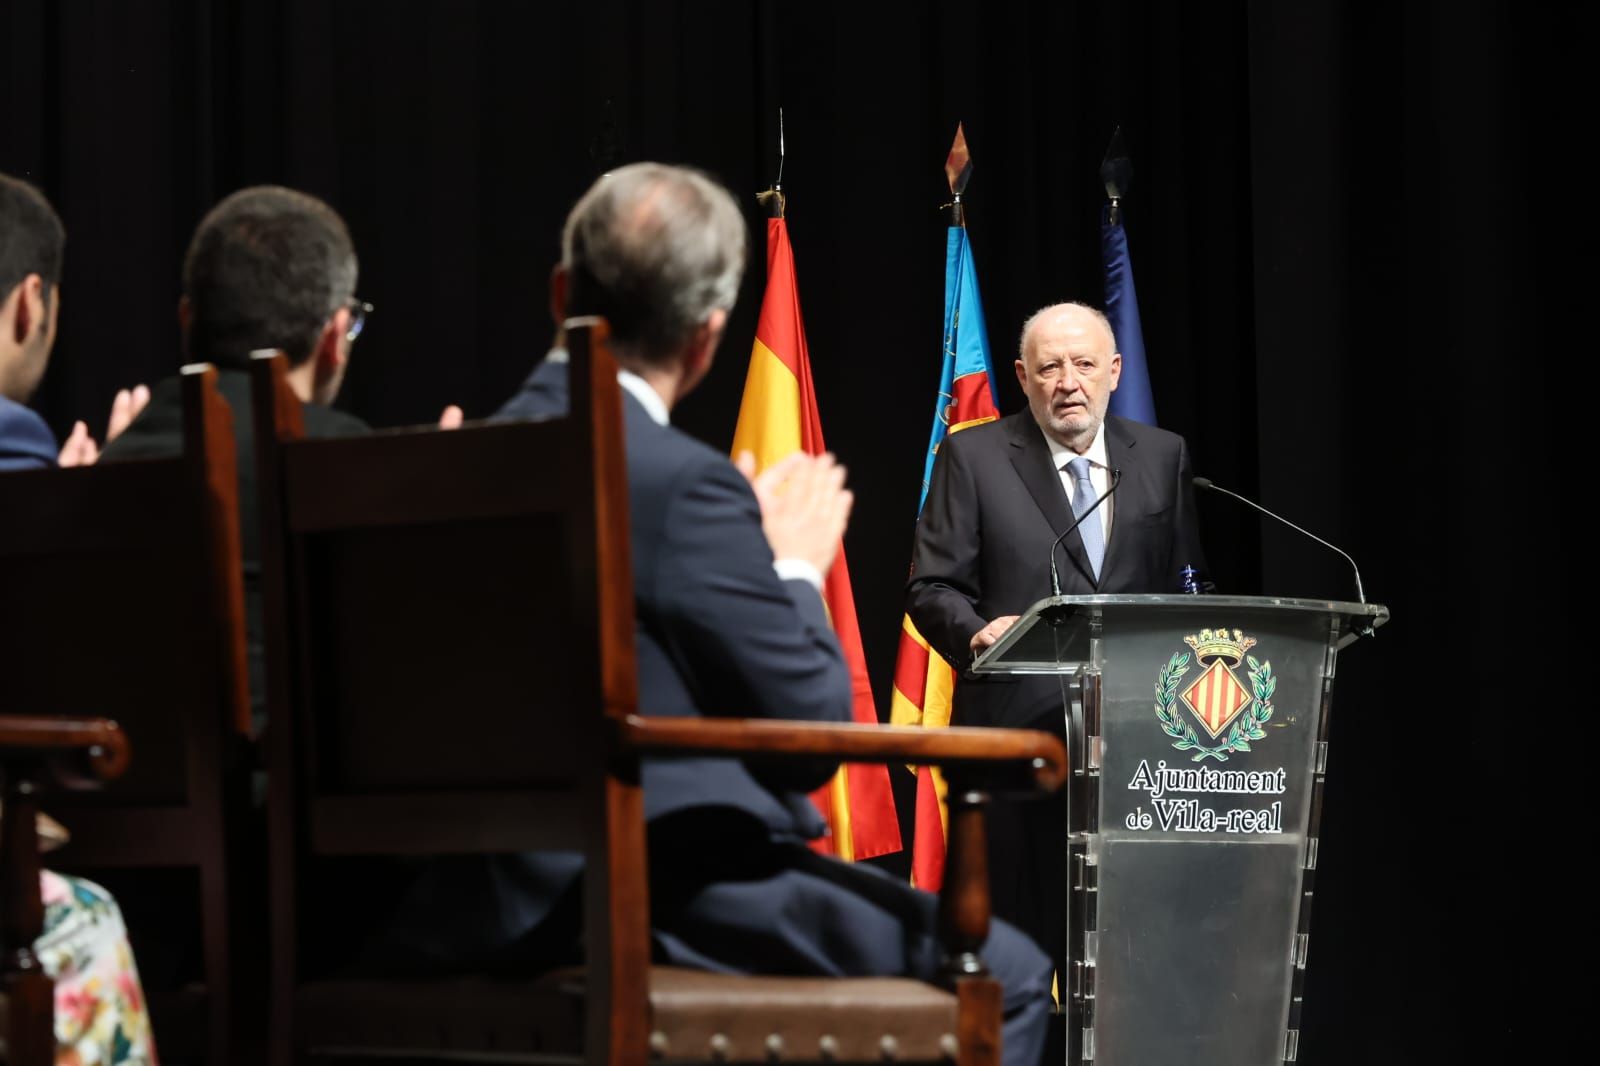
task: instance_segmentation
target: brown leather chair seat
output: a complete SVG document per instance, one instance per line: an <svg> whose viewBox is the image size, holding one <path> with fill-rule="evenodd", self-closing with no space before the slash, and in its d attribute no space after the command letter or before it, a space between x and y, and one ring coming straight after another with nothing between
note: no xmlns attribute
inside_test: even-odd
<svg viewBox="0 0 1600 1066"><path fill-rule="evenodd" d="M734 976L670 967L652 967L649 972L650 1053L655 1062L803 1063L822 1062L953 1062L957 1048L957 997L917 980L897 978L844 979ZM538 1061L549 1058L581 1058L585 977L583 969L565 969L531 982L474 978L409 982L318 982L303 987L298 998L299 1015L311 1054L336 1054L358 1048L380 1056L389 1048L396 1057L414 1057L424 1048L444 1057ZM380 1014L371 1009L376 1002L389 1007Z"/></svg>

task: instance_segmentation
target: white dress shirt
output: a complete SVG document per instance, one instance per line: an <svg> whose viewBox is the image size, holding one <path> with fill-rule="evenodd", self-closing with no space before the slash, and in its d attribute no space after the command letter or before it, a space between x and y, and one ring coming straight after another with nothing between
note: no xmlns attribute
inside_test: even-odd
<svg viewBox="0 0 1600 1066"><path fill-rule="evenodd" d="M1105 437L1105 424L1103 419L1094 438L1083 457L1088 459L1090 464L1090 482L1097 497L1106 492L1110 484L1110 472ZM1053 462L1065 490L1069 506L1076 493L1076 480L1067 465L1080 455L1044 434ZM1113 498L1107 498L1097 511L1102 524L1103 544L1109 547L1113 514Z"/></svg>

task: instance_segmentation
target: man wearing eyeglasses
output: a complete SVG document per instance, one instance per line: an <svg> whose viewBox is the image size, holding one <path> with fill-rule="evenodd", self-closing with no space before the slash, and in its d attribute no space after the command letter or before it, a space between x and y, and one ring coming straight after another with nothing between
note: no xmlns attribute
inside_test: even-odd
<svg viewBox="0 0 1600 1066"><path fill-rule="evenodd" d="M259 729L264 707L256 477L248 366L253 351L280 350L290 362L289 383L302 401L306 436L323 437L366 433L369 427L355 416L328 407L340 389L353 346L372 308L355 297L358 259L344 221L327 203L304 193L275 185L242 189L221 201L203 218L192 239L183 264L183 292L178 309L184 363L207 362L218 368L218 389L232 409L237 459L252 703ZM154 385L146 409L102 454L105 461L173 455L182 452L184 431L180 379L176 375Z"/></svg>

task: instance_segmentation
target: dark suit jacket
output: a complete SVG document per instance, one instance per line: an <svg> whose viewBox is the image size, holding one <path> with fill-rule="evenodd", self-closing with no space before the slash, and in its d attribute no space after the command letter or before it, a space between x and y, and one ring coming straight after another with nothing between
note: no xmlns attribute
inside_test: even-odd
<svg viewBox="0 0 1600 1066"><path fill-rule="evenodd" d="M264 719L265 696L262 664L263 628L260 589L260 537L250 382L249 374L241 370L218 368L218 390L231 408L238 474L241 544L246 602L246 617L252 709L258 730ZM148 405L120 436L105 448L100 461L117 461L144 458L163 458L181 454L184 446L183 411L181 379L173 376L154 385ZM367 425L354 416L316 404L303 406L305 432L309 438L368 433Z"/></svg>
<svg viewBox="0 0 1600 1066"><path fill-rule="evenodd" d="M623 392L636 622L637 679L641 714L735 716L849 722L853 698L850 678L819 594L805 582L778 579L753 492L726 456L668 426L656 424L637 400ZM396 904L368 943L359 966L381 972L526 971L575 960L578 955L580 855L542 852L515 855L442 857L412 868ZM735 759L646 760L641 772L650 837L652 914L657 923L683 890L674 886L778 843L813 839L825 826L805 794L831 776L833 765L813 765L783 774ZM568 409L567 366L546 360L495 417L503 421L561 417ZM760 918L809 952L818 934L806 916L821 907L839 907L806 887L763 894ZM708 965L708 956L658 938L658 948L681 964ZM701 918L701 929L729 915Z"/></svg>
<svg viewBox="0 0 1600 1066"><path fill-rule="evenodd" d="M637 664L641 714L736 716L849 722L853 697L850 678L819 593L804 581L781 581L774 572L772 554L762 532L759 507L750 488L726 456L671 427L656 424L633 396L623 391L637 631ZM643 769L647 819L695 808L732 807L756 816L773 836L807 840L820 834L824 825L804 793L826 781L834 768L826 764L783 775L730 758L654 761ZM496 417L527 419L566 413L567 367L546 361Z"/></svg>
<svg viewBox="0 0 1600 1066"><path fill-rule="evenodd" d="M30 409L0 395L0 472L51 467L56 464L58 448L53 435L42 418Z"/></svg>
<svg viewBox="0 0 1600 1066"><path fill-rule="evenodd" d="M1041 430L1027 410L953 435L941 445L917 532L906 598L908 614L932 647L960 670L971 664L971 637L995 617L1019 614L1051 593L1049 566L1051 542L1074 521L1071 505ZM1109 466L1122 471L1100 581L1095 580L1077 531L1067 536L1059 550L1058 567L1063 594L1177 592L1185 565L1205 569L1196 523L1190 463L1185 442L1175 434L1108 415L1105 432ZM1030 725L1052 710L1059 717L1059 686L1049 677L1020 681L963 679L956 687L952 717L960 724Z"/></svg>

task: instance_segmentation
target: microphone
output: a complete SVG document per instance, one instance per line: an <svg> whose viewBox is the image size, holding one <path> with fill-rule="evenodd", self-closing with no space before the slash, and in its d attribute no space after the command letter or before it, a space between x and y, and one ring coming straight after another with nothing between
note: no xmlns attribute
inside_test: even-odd
<svg viewBox="0 0 1600 1066"><path fill-rule="evenodd" d="M1197 488L1220 493L1231 497L1291 528L1342 556L1352 567L1359 602L1365 607L1367 603L1359 570L1353 558L1343 550L1294 523L1243 496L1217 485L1208 478L1194 476L1193 483ZM1358 631L1367 636L1373 636L1374 632L1369 622Z"/></svg>
<svg viewBox="0 0 1600 1066"><path fill-rule="evenodd" d="M1111 484L1082 515L1078 516L1054 541L1050 553L1050 567L1052 591L1053 595L1059 597L1061 593L1057 561L1057 551L1063 540L1102 505L1117 489L1120 482L1121 472L1119 468L1111 468Z"/></svg>

